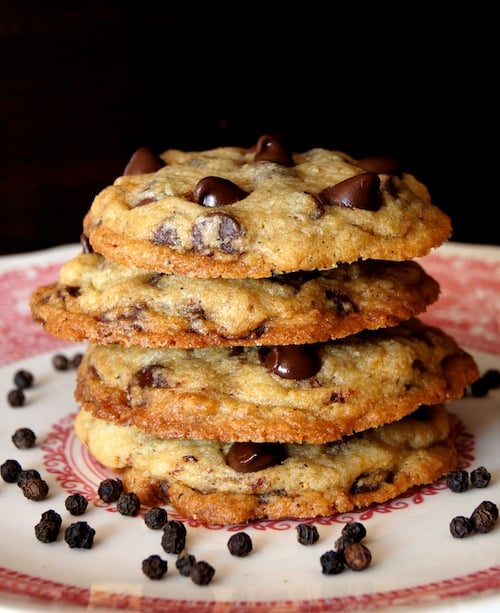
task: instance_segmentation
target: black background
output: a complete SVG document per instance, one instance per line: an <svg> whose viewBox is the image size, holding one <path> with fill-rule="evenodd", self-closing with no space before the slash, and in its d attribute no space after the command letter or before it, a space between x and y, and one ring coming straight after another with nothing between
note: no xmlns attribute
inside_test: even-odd
<svg viewBox="0 0 500 613"><path fill-rule="evenodd" d="M450 214L454 228L453 241L499 244L496 155L496 83L494 20L492 15L442 10L439 17L423 4L396 3L388 8L309 3L298 10L288 4L236 3L220 5L143 2L131 7L119 2L2 2L0 21L0 203L0 253L20 252L79 241L82 219L95 195L121 173L134 150L145 143L160 152L169 147L202 149L223 145L251 146L263 132L279 133L291 148L301 151L315 146L344 150L354 156L391 155L428 186L434 203Z"/></svg>

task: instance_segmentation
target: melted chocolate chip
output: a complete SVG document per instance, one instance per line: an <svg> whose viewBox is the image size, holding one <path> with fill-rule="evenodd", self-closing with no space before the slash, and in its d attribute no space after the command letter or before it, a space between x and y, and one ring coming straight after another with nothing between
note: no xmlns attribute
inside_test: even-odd
<svg viewBox="0 0 500 613"><path fill-rule="evenodd" d="M151 240L154 244L159 245L164 245L172 247L179 245L180 241L178 235L177 230L173 227L168 224L168 222L163 222L153 229Z"/></svg>
<svg viewBox="0 0 500 613"><path fill-rule="evenodd" d="M379 174L399 175L401 172L400 162L393 158L386 156L374 156L372 157L366 157L358 161L358 166L367 172Z"/></svg>
<svg viewBox="0 0 500 613"><path fill-rule="evenodd" d="M231 204L245 198L248 194L237 185L229 180L219 177L213 176L209 176L200 180L193 191L193 198L195 202L207 207L216 207Z"/></svg>
<svg viewBox="0 0 500 613"><path fill-rule="evenodd" d="M213 249L216 248L225 253L238 253L239 251L234 243L243 233L243 229L238 221L232 216L228 214L220 212L213 212L199 217L193 227L192 232L193 247L195 251L203 255L209 255L213 253Z"/></svg>
<svg viewBox="0 0 500 613"><path fill-rule="evenodd" d="M287 459L287 454L284 446L279 443L264 443L242 442L235 442L231 446L226 456L226 463L236 471L245 473L259 471L272 466L283 463Z"/></svg>
<svg viewBox="0 0 500 613"><path fill-rule="evenodd" d="M158 156L147 146L143 146L138 148L131 157L124 170L123 175L131 175L149 173L154 172L165 166L164 161Z"/></svg>
<svg viewBox="0 0 500 613"><path fill-rule="evenodd" d="M259 356L261 360L269 371L283 378L288 379L300 380L312 377L321 369L321 362L315 345L287 345L285 346L273 346L260 349Z"/></svg>
<svg viewBox="0 0 500 613"><path fill-rule="evenodd" d="M85 253L91 253L94 251L93 250L88 237L83 231L80 236L80 243L82 247L82 252Z"/></svg>
<svg viewBox="0 0 500 613"><path fill-rule="evenodd" d="M352 313L357 312L357 308L349 297L344 293L334 289L329 289L325 291L325 295L327 302L328 308L335 311L338 315L346 315Z"/></svg>
<svg viewBox="0 0 500 613"><path fill-rule="evenodd" d="M353 176L323 190L319 196L327 205L338 206L375 211L379 209L381 203L379 195L380 180L377 174L368 172Z"/></svg>
<svg viewBox="0 0 500 613"><path fill-rule="evenodd" d="M273 136L269 135L262 135L257 142L254 158L254 162L258 163L267 162L271 162L290 167L290 166L294 166L294 162L290 154L284 147L280 140Z"/></svg>
<svg viewBox="0 0 500 613"><path fill-rule="evenodd" d="M139 387L148 387L165 388L169 386L165 368L159 365L151 365L144 367L134 375L134 380Z"/></svg>
<svg viewBox="0 0 500 613"><path fill-rule="evenodd" d="M351 494L358 494L374 492L381 488L386 483L392 483L394 480L394 472L390 470L385 470L381 469L370 473L363 473L358 476L350 489Z"/></svg>

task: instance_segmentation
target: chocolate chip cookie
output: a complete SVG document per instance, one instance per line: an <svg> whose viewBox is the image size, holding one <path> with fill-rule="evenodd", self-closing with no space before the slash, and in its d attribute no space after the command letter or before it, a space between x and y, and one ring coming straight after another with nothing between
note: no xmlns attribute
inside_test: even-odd
<svg viewBox="0 0 500 613"><path fill-rule="evenodd" d="M213 347L193 349L160 349L98 345L89 346L77 371L76 398L93 416L121 425L131 425L160 438L181 438L263 442L324 443L399 419L421 405L443 403L462 396L468 384L479 376L474 359L442 331L413 318L395 327L363 332L343 339L321 343L301 345L249 347Z"/></svg>
<svg viewBox="0 0 500 613"><path fill-rule="evenodd" d="M208 279L161 273L123 266L110 261L96 253L83 253L61 266L58 282L37 288L32 295L30 305L33 316L52 335L67 340L127 346L188 348L210 346L289 344L309 343L344 337L362 330L391 326L422 312L439 297L439 285L415 262L393 262L369 260L341 266L329 271L290 273L263 279Z"/></svg>
<svg viewBox="0 0 500 613"><path fill-rule="evenodd" d="M127 490L136 492L146 505L170 504L177 512L205 523L218 524L242 523L260 519L309 518L350 511L387 501L405 493L412 487L437 481L458 464L453 418L442 405L421 407L401 420L326 444L261 444L183 439L166 439L156 437L130 425L122 425L95 417L85 409L80 409L75 420L76 434L97 460L119 474Z"/></svg>
<svg viewBox="0 0 500 613"><path fill-rule="evenodd" d="M432 203L427 190L417 179L383 158L356 160L345 153L318 148L291 154L275 137L263 135L254 148L224 147L203 151L168 150L162 154L163 167L148 160L140 174L140 161L134 162L134 173L120 177L96 196L84 220L84 231L94 250L114 262L148 270L199 277L258 278L298 271L325 270L364 259L406 260L425 255L451 237L451 223L447 215Z"/></svg>

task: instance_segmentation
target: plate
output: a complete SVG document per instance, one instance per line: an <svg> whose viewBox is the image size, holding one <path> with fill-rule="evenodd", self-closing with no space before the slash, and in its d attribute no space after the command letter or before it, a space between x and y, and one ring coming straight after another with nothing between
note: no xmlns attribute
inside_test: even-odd
<svg viewBox="0 0 500 613"><path fill-rule="evenodd" d="M80 251L79 245L66 245L54 249L0 258L0 392L3 398L0 434L0 460L17 459L24 468L37 468L49 485L49 494L43 502L26 499L17 485L0 481L0 611L83 610L167 611L186 612L218 611L240 613L272 610L276 612L387 610L457 610L498 611L500 606L500 523L489 532L458 539L451 537L448 523L457 515L467 516L485 499L500 505L500 390L493 390L481 399L469 395L448 405L460 422L460 464L468 470L484 465L493 476L487 488L472 488L460 494L449 491L444 480L412 491L398 499L361 511L311 521L318 529L319 541L308 547L297 542L296 521L266 521L237 526L201 525L166 508L170 519L181 519L187 527L187 551L215 567L214 579L202 587L177 572L174 555L163 552L160 531L146 527L142 513L136 517L121 516L113 505L106 505L95 495L99 482L112 474L89 456L75 437L71 422L78 408L73 398L75 370L56 371L51 358L58 352L71 358L84 349L83 345L55 340L32 321L28 305L29 294L36 286L56 280L59 265ZM500 247L447 243L420 261L441 284L441 297L421 318L443 328L476 358L481 371L500 368ZM346 521L362 521L368 533L364 541L372 554L372 564L363 571L347 570L336 576L321 573L320 555L332 548ZM35 538L34 526L47 509L58 510L64 522L57 541L45 545ZM92 549L69 548L62 535L69 523L85 520L96 532ZM35 378L22 407L11 407L6 400L16 370L29 369ZM226 545L230 535L243 529L253 541L253 551L243 559L231 556ZM142 560L155 553L168 561L168 571L161 580L149 580L142 572ZM35 448L17 450L10 437L20 427L30 427L37 436ZM67 495L82 492L90 502L83 516L71 516L64 506Z"/></svg>

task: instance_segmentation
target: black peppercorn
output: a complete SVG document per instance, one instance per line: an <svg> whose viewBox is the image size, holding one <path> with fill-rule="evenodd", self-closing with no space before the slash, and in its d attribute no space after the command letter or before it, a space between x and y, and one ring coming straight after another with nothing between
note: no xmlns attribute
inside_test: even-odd
<svg viewBox="0 0 500 613"><path fill-rule="evenodd" d="M475 508L470 517L470 520L476 533L485 533L492 530L498 518L498 509L496 505L490 501L483 501Z"/></svg>
<svg viewBox="0 0 500 613"><path fill-rule="evenodd" d="M27 498L34 501L40 501L45 499L49 491L49 487L46 481L40 478L35 477L29 479L23 483L22 488L23 495Z"/></svg>
<svg viewBox="0 0 500 613"><path fill-rule="evenodd" d="M123 491L123 484L121 480L117 478L115 479L108 478L101 481L98 487L98 495L105 503L115 502L118 500Z"/></svg>
<svg viewBox="0 0 500 613"><path fill-rule="evenodd" d="M161 507L151 507L145 512L144 517L144 521L147 527L154 530L163 528L168 520L168 516L166 510Z"/></svg>
<svg viewBox="0 0 500 613"><path fill-rule="evenodd" d="M17 482L18 487L22 487L29 479L36 478L40 479L41 475L38 470L34 469L24 469L19 472Z"/></svg>
<svg viewBox="0 0 500 613"><path fill-rule="evenodd" d="M233 556L240 557L245 557L251 552L253 548L253 544L251 538L247 533L243 532L239 532L230 536L228 540L227 545L229 551Z"/></svg>
<svg viewBox="0 0 500 613"><path fill-rule="evenodd" d="M69 525L65 531L64 537L65 541L69 546L71 548L79 548L88 549L92 548L95 534L95 530L89 526L87 522L83 521L79 521Z"/></svg>
<svg viewBox="0 0 500 613"><path fill-rule="evenodd" d="M22 407L25 403L25 395L22 389L16 388L9 391L7 395L7 401L10 407Z"/></svg>
<svg viewBox="0 0 500 613"><path fill-rule="evenodd" d="M41 514L41 520L39 521L49 521L53 522L57 525L58 529L61 527L62 523L62 518L60 514L54 510L53 509L49 509Z"/></svg>
<svg viewBox="0 0 500 613"><path fill-rule="evenodd" d="M59 533L60 527L57 523L48 519L40 520L34 527L35 535L38 540L43 543L49 543L54 542L57 538Z"/></svg>
<svg viewBox="0 0 500 613"><path fill-rule="evenodd" d="M161 543L162 548L168 553L172 553L179 554L185 547L186 536L187 532L184 524L177 520L170 520L164 525Z"/></svg>
<svg viewBox="0 0 500 613"><path fill-rule="evenodd" d="M193 582L199 585L208 585L212 580L215 574L215 570L208 562L204 561L195 562L191 570L190 576Z"/></svg>
<svg viewBox="0 0 500 613"><path fill-rule="evenodd" d="M474 528L469 518L462 516L455 516L450 522L449 527L451 535L455 538L464 538L470 535L474 532Z"/></svg>
<svg viewBox="0 0 500 613"><path fill-rule="evenodd" d="M15 446L19 449L28 449L34 447L36 440L36 436L34 432L29 428L24 427L16 430L12 436L11 439Z"/></svg>
<svg viewBox="0 0 500 613"><path fill-rule="evenodd" d="M55 370L62 371L68 370L70 367L70 362L66 355L60 354L55 354L52 358L52 364Z"/></svg>
<svg viewBox="0 0 500 613"><path fill-rule="evenodd" d="M360 542L367 534L365 526L359 522L347 522L343 527L341 532L342 536L344 536L350 539L354 542Z"/></svg>
<svg viewBox="0 0 500 613"><path fill-rule="evenodd" d="M479 488L484 488L488 486L491 479L491 474L484 466L480 466L475 469L471 471L470 478L471 483L474 487Z"/></svg>
<svg viewBox="0 0 500 613"><path fill-rule="evenodd" d="M344 560L343 553L333 550L329 550L324 553L320 556L320 561L322 573L328 575L339 574L345 570L345 564Z"/></svg>
<svg viewBox="0 0 500 613"><path fill-rule="evenodd" d="M27 389L32 387L34 379L33 374L27 370L21 369L16 372L13 380L16 387L20 389Z"/></svg>
<svg viewBox="0 0 500 613"><path fill-rule="evenodd" d="M192 568L196 562L195 556L184 552L179 554L176 560L176 567L180 574L187 577L190 575Z"/></svg>
<svg viewBox="0 0 500 613"><path fill-rule="evenodd" d="M83 514L86 510L88 505L88 501L83 495L79 493L75 493L67 496L65 500L65 507L71 515L78 516Z"/></svg>
<svg viewBox="0 0 500 613"><path fill-rule="evenodd" d="M0 469L0 473L3 480L7 483L16 483L22 470L20 463L16 460L12 459L8 459L1 465Z"/></svg>
<svg viewBox="0 0 500 613"><path fill-rule="evenodd" d="M355 542L344 547L343 554L344 560L346 565L353 570L358 571L366 569L370 565L372 557L370 550L361 542Z"/></svg>
<svg viewBox="0 0 500 613"><path fill-rule="evenodd" d="M301 523L296 526L297 538L298 542L303 545L311 545L317 542L319 538L319 533L317 527L313 525Z"/></svg>
<svg viewBox="0 0 500 613"><path fill-rule="evenodd" d="M144 574L149 578L153 580L158 580L162 578L166 573L168 569L168 562L160 557L159 555L153 554L147 558L142 561L142 570Z"/></svg>
<svg viewBox="0 0 500 613"><path fill-rule="evenodd" d="M133 491L128 493L122 493L119 498L117 502L117 509L120 514L127 516L137 516L140 511L141 503L139 497Z"/></svg>
<svg viewBox="0 0 500 613"><path fill-rule="evenodd" d="M448 472L446 476L446 484L450 490L456 493L461 493L467 490L469 481L468 471L461 469L457 469Z"/></svg>

